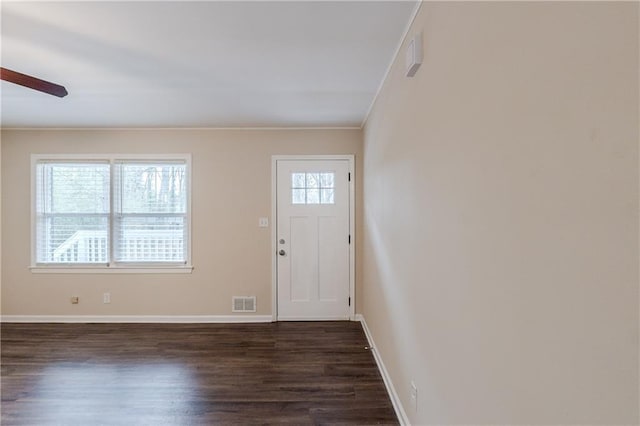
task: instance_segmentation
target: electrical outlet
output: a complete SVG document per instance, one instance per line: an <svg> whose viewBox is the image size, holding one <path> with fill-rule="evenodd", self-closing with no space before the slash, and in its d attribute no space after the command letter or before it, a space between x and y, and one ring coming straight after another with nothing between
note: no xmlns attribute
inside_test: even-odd
<svg viewBox="0 0 640 426"><path fill-rule="evenodd" d="M265 228L269 226L269 222L268 217L260 217L259 220L259 227L263 227Z"/></svg>
<svg viewBox="0 0 640 426"><path fill-rule="evenodd" d="M111 301L110 297L110 293L108 292L107 292L103 294L103 303L105 304L109 304Z"/></svg>
<svg viewBox="0 0 640 426"><path fill-rule="evenodd" d="M71 304L78 304L79 302L79 297L77 296L72 296L70 299Z"/></svg>
<svg viewBox="0 0 640 426"><path fill-rule="evenodd" d="M417 411L417 402L418 392L417 387L413 381L411 381L410 395L411 397L411 404L415 410L413 411Z"/></svg>

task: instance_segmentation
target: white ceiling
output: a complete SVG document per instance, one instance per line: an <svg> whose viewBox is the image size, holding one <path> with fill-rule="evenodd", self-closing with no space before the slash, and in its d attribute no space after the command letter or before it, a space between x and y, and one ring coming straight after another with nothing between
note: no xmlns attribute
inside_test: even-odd
<svg viewBox="0 0 640 426"><path fill-rule="evenodd" d="M61 99L5 82L1 83L2 127L263 127L296 126L337 127L361 126L416 6L416 1L398 1L180 2L169 2L3 2L1 6L1 62L3 67L64 85L70 94Z"/></svg>

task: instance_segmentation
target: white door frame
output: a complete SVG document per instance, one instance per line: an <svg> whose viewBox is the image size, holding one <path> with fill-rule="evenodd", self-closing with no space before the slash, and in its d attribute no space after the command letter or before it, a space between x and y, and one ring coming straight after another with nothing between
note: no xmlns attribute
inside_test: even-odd
<svg viewBox="0 0 640 426"><path fill-rule="evenodd" d="M355 243L356 239L355 230L355 166L354 155L273 155L272 160L271 205L272 203L271 218L272 279L272 321L277 322L277 299L277 250L278 252L277 240L277 161L282 160L347 160L349 164L349 172L351 176L349 183L349 233L351 237L349 248L349 276L350 320L355 321L355 307L356 303L355 294Z"/></svg>

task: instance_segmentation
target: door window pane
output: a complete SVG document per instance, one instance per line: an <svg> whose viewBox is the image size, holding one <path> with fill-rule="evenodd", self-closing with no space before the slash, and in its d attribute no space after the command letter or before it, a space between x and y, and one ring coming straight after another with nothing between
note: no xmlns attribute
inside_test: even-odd
<svg viewBox="0 0 640 426"><path fill-rule="evenodd" d="M316 189L311 188L307 189L307 204L319 204L319 190L317 189Z"/></svg>
<svg viewBox="0 0 640 426"><path fill-rule="evenodd" d="M291 174L291 194L292 204L334 204L335 178L335 173L331 172L313 173L308 173L296 172Z"/></svg>
<svg viewBox="0 0 640 426"><path fill-rule="evenodd" d="M306 204L306 189L302 188L303 189L292 189L292 203L295 204Z"/></svg>
<svg viewBox="0 0 640 426"><path fill-rule="evenodd" d="M320 203L323 204L334 204L334 190L332 187L331 189L327 188L322 188L320 194Z"/></svg>
<svg viewBox="0 0 640 426"><path fill-rule="evenodd" d="M306 187L305 182L305 173L292 173L292 188L304 188Z"/></svg>
<svg viewBox="0 0 640 426"><path fill-rule="evenodd" d="M319 186L319 174L315 173L307 173L306 176L306 187L309 188L318 188Z"/></svg>
<svg viewBox="0 0 640 426"><path fill-rule="evenodd" d="M334 173L324 173L320 174L320 186L323 188L334 188Z"/></svg>

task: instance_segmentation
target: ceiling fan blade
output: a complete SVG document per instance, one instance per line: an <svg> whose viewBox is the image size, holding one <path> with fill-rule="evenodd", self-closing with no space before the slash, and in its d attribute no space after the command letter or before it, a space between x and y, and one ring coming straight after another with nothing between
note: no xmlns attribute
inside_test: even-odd
<svg viewBox="0 0 640 426"><path fill-rule="evenodd" d="M26 87L49 94L59 97L65 97L68 93L65 87L60 85L43 80L24 74L4 68L0 68L0 80L4 80L12 83Z"/></svg>

